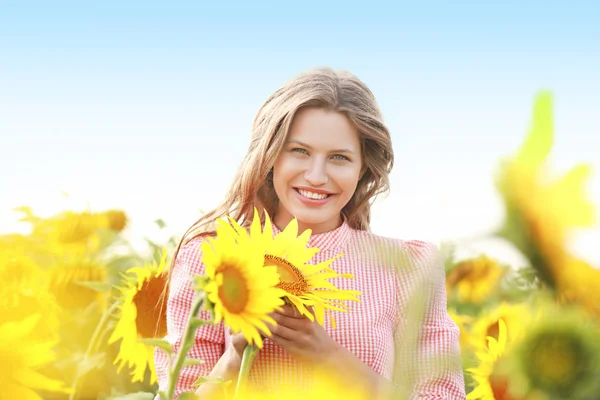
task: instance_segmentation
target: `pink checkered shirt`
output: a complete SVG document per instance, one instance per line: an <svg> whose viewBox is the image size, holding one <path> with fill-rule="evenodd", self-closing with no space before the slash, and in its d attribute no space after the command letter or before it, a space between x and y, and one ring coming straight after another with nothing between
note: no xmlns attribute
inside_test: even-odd
<svg viewBox="0 0 600 400"><path fill-rule="evenodd" d="M331 265L338 273L352 273L355 279L339 278L331 280L339 289L361 290L360 302L348 302L349 313L335 312L337 329L333 329L327 318L324 327L333 339L344 346L373 370L407 391L407 399L465 399L465 392L460 357L458 328L447 314L444 273L442 264L433 245L418 241L404 241L381 237L368 232L354 230L345 223L333 231L311 236L308 246L322 250L310 261L315 264L342 252L343 256ZM167 311L168 334L166 339L177 349L180 344L194 294L191 283L191 276L204 273L200 249L201 239L194 239L181 249L174 266ZM264 347L254 361L248 382L256 389L268 392L273 388L282 387L292 381L301 392L301 385L311 385L311 371L267 338ZM176 393L188 390L193 391L192 384L198 377L208 375L230 342L230 335L222 324L199 327L190 357L204 359L205 363L184 368L179 380ZM167 359L163 351L155 350L155 365L161 390L165 389L168 370ZM208 319L209 315L202 311L201 318Z"/></svg>

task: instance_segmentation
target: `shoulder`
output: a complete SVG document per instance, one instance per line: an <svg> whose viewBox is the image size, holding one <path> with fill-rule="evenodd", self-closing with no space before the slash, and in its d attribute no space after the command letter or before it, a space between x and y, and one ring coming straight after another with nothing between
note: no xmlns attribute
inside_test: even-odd
<svg viewBox="0 0 600 400"><path fill-rule="evenodd" d="M388 266L400 267L401 266L411 269L428 269L435 265L439 260L439 254L438 247L434 244L430 242L418 240L406 240L378 235L371 232L355 230L353 244L356 252L368 254Z"/></svg>
<svg viewBox="0 0 600 400"><path fill-rule="evenodd" d="M192 239L180 247L179 251L178 251L174 265L174 269L178 270L186 274L196 274L203 273L204 269L202 261L202 245L206 240L206 236L201 236Z"/></svg>

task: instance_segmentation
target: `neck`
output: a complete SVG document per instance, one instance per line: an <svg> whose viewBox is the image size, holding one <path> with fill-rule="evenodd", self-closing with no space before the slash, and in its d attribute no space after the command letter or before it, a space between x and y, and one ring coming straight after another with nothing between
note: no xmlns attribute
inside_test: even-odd
<svg viewBox="0 0 600 400"><path fill-rule="evenodd" d="M324 233L332 231L336 229L342 225L343 220L340 214L337 219L320 223L308 223L298 220L298 233L301 233L310 228L312 235ZM278 213L274 216L273 222L277 227L281 231L286 227L293 218L294 217L289 216L285 216Z"/></svg>

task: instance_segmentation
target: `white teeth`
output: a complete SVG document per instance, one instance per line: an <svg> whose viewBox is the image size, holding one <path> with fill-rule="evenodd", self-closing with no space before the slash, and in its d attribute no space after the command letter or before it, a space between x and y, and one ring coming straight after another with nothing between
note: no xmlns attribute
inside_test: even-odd
<svg viewBox="0 0 600 400"><path fill-rule="evenodd" d="M302 196L313 199L317 199L318 200L327 198L329 196L326 194L321 194L299 189L298 191Z"/></svg>

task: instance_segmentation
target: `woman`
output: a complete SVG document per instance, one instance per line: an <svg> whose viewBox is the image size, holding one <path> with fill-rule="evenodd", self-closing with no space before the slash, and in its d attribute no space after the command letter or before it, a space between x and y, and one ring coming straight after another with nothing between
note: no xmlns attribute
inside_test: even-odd
<svg viewBox="0 0 600 400"><path fill-rule="evenodd" d="M314 381L315 367L328 369L349 382L360 380L373 398L394 396L428 399L460 399L465 397L458 341L459 331L446 312L444 273L433 246L427 243L386 238L369 233L370 207L375 196L388 190L388 176L394 163L391 140L374 96L364 83L349 73L318 68L293 79L270 96L255 117L250 147L222 204L195 223L183 237L171 270L171 284L168 302L168 339L177 348L180 342L193 295L189 276L204 273L199 246L204 236L213 234L215 218L229 215L246 227L252 222L254 207L271 215L277 232L293 218L297 218L300 232L310 228L313 233L308 246L322 249L312 261L320 262L340 252L346 255L331 264L338 273L352 273L355 278L337 281L338 288L362 291L361 300L347 313L336 313L337 330L327 322L322 326L298 314L289 306L272 315L277 323L253 364L249 382L256 390L268 392L289 385L301 396L303 385ZM245 343L241 335L232 335L221 325L200 327L191 357L204 359L205 364L184 368L176 391L193 390L191 385L200 375L236 380ZM157 349L155 360L161 388L166 385L167 367L165 354ZM196 391L200 398L218 398L222 390L215 385L204 384Z"/></svg>

